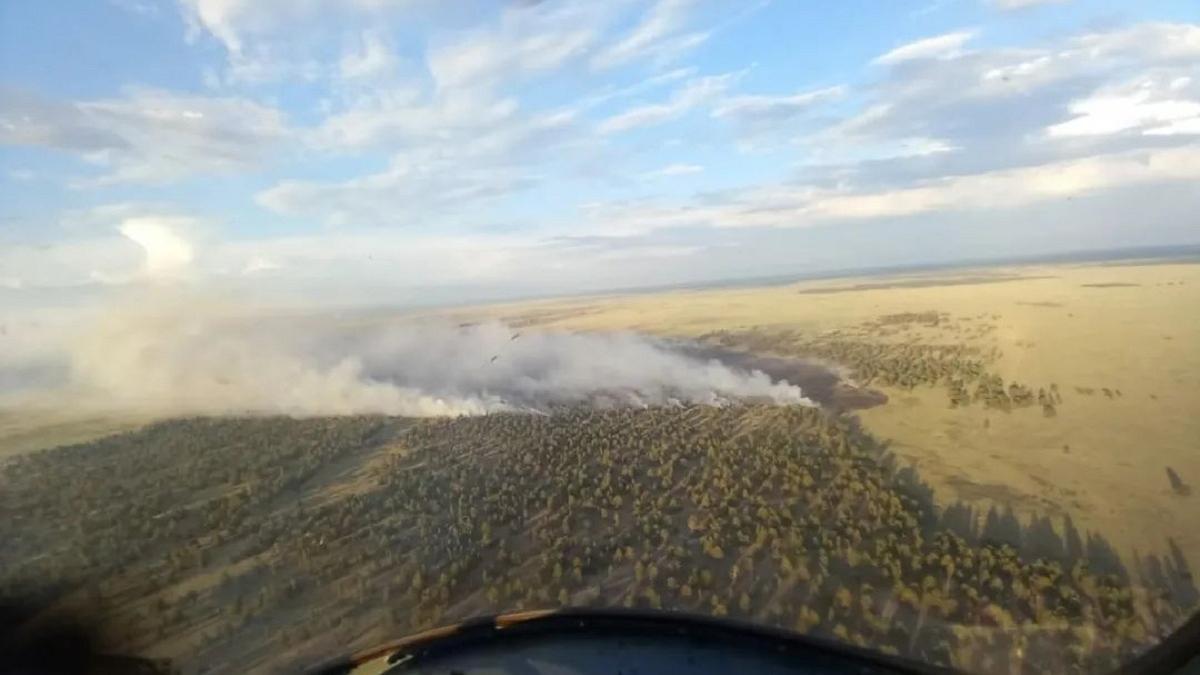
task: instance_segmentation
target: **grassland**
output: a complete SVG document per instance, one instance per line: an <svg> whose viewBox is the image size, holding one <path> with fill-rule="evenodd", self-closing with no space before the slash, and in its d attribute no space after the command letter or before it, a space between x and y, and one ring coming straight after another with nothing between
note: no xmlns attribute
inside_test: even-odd
<svg viewBox="0 0 1200 675"><path fill-rule="evenodd" d="M150 422L154 418L136 414L119 415L110 411L94 414L80 414L64 410L32 409L24 408L8 411L0 409L0 458L7 456L48 448L85 442L113 434L131 430Z"/></svg>
<svg viewBox="0 0 1200 675"><path fill-rule="evenodd" d="M142 418L65 421L56 415L0 418L0 485L5 514L0 527L0 595L30 595L64 610L91 613L111 629L107 641L117 648L173 660L188 672L286 671L331 654L484 612L564 605L625 605L682 609L745 618L985 672L1011 672L1018 657L1033 672L1100 672L1157 641L1196 608L1198 596L1190 568L1200 557L1200 492L1200 265L1129 264L973 270L954 274L833 280L784 286L588 298L454 311L456 321L496 317L526 329L633 330L692 340L698 348L745 350L747 364L797 357L824 362L864 392L880 390L888 401L865 409L739 406L560 411L552 416L505 414L445 421L375 417L194 419L148 424Z"/></svg>
<svg viewBox="0 0 1200 675"><path fill-rule="evenodd" d="M1048 419L1039 404L1007 412L981 405L950 407L944 383L919 383L911 387L872 383L889 396L889 403L860 412L866 427L919 467L940 500L1011 505L1026 517L1036 513L1070 514L1081 523L1108 533L1123 553L1154 549L1173 536L1192 557L1200 557L1199 503L1171 488L1164 469L1171 466L1184 481L1200 483L1200 308L1200 264L1103 264L996 268L886 278L838 279L772 287L692 291L534 303L485 310L490 314L541 326L575 330L627 329L691 339L718 331L769 339L742 345L792 354L830 355L829 350L803 349L852 340L882 346L891 354L906 346L942 346L971 350L995 376L1036 389L1056 384L1062 399ZM887 322L887 318L931 314L941 320Z"/></svg>

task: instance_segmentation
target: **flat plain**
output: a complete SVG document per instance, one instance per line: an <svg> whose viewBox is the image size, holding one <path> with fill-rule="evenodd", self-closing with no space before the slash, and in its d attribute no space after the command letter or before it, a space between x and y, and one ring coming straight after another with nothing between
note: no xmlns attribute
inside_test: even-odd
<svg viewBox="0 0 1200 675"><path fill-rule="evenodd" d="M721 330L732 334L727 344L798 356L827 356L846 343L883 346L884 357L904 346L959 346L982 361L987 372L1036 390L1055 385L1061 401L1049 419L1038 404L1006 411L980 404L949 406L945 382L920 381L912 387L870 382L888 396L888 403L858 412L867 430L918 467L941 501L1012 507L1022 514L1071 515L1079 524L1105 532L1124 553L1160 548L1170 536L1194 559L1200 558L1199 495L1183 495L1200 477L1200 264L1138 263L1004 267L884 277L842 278L767 287L687 291L537 302L485 310L513 322L566 330L631 330L675 338L698 338ZM1167 478L1168 466L1186 483L1183 490L1175 489ZM853 363L840 363L854 377Z"/></svg>
<svg viewBox="0 0 1200 675"><path fill-rule="evenodd" d="M1200 477L1200 264L1125 264L997 268L742 288L583 298L442 311L460 322L499 318L520 331L639 331L730 363L801 377L821 407L741 401L722 406L568 407L545 414L510 412L453 418L232 416L167 420L72 418L62 410L0 417L1 539L0 596L22 596L108 627L103 639L113 650L165 659L182 672L293 672L340 653L481 614L524 608L615 606L676 609L761 622L977 672L1107 672L1168 635L1200 602L1191 569L1200 557L1193 486Z"/></svg>

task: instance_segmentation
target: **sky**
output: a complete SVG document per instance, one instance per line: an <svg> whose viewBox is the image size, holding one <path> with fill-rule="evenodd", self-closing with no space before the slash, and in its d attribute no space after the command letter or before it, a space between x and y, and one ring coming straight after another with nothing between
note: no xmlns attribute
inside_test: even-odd
<svg viewBox="0 0 1200 675"><path fill-rule="evenodd" d="M172 285L300 303L396 304L457 302L747 277L1135 246L1200 243L1200 7L1192 0L1117 3L1082 0L757 1L657 0L460 0L21 0L0 3L0 305L82 302L131 288Z"/></svg>

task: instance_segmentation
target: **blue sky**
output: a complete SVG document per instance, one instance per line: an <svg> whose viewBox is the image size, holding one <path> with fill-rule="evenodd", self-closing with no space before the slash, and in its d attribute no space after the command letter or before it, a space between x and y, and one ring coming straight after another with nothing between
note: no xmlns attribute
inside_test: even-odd
<svg viewBox="0 0 1200 675"><path fill-rule="evenodd" d="M930 0L922 2L714 2L702 0L517 1L353 0L98 0L91 2L8 2L0 5L0 293L9 299L167 283L305 300L399 302L480 298L1110 247L1200 242L1200 11L1193 1L1117 3L1076 0Z"/></svg>

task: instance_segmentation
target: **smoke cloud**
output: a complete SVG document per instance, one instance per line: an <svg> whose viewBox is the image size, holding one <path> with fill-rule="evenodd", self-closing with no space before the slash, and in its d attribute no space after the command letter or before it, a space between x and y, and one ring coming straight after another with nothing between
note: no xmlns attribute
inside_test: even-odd
<svg viewBox="0 0 1200 675"><path fill-rule="evenodd" d="M515 329L498 322L464 325L445 320L387 319L328 315L282 316L197 301L181 304L176 297L169 308L154 303L105 312L79 326L63 343L64 363L51 371L63 373L55 390L39 389L44 400L103 410L161 414L283 413L297 415L376 413L412 416L470 415L499 411L546 411L558 406L576 404L648 406L681 403L719 404L746 398L786 404L813 405L796 385L695 355L670 342L628 332L574 333Z"/></svg>

